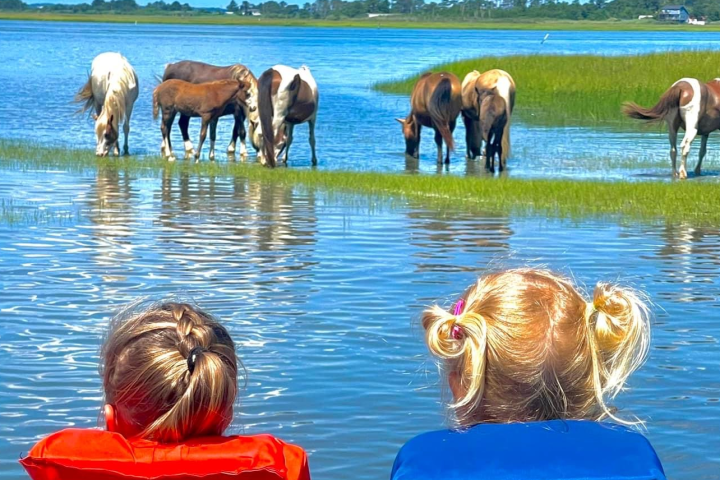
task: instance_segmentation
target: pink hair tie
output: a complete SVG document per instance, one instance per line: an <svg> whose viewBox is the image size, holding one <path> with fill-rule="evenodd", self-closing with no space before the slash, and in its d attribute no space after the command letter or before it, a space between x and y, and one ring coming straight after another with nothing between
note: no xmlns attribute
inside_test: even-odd
<svg viewBox="0 0 720 480"><path fill-rule="evenodd" d="M463 331L460 325L454 324L451 330L451 335L453 339L458 340L463 339ZM464 299L460 298L455 305L453 312L453 315L457 317L457 316L461 314L465 305Z"/></svg>

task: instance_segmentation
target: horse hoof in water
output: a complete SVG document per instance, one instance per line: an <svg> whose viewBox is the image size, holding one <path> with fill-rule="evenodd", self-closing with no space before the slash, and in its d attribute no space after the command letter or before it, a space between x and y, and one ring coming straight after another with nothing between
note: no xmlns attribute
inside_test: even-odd
<svg viewBox="0 0 720 480"><path fill-rule="evenodd" d="M173 155L171 155L167 157L167 161L171 163L176 161L176 157Z"/></svg>
<svg viewBox="0 0 720 480"><path fill-rule="evenodd" d="M687 173L685 169L680 169L678 175L679 179L686 179L687 177Z"/></svg>
<svg viewBox="0 0 720 480"><path fill-rule="evenodd" d="M696 167L694 170L695 177L696 176L701 176L701 169Z"/></svg>

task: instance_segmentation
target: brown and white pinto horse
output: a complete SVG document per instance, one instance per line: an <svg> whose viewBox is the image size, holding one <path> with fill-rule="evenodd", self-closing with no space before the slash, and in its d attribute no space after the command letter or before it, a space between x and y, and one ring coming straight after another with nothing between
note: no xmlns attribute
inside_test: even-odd
<svg viewBox="0 0 720 480"><path fill-rule="evenodd" d="M245 118L248 118L250 139L256 151L259 151L260 140L259 117L257 111L257 80L250 70L243 65L217 66L195 61L186 60L178 62L167 64L161 81L175 79L197 84L221 80L232 79L241 80L249 84L247 104L230 103L223 115L233 115L235 121L231 141L227 149L228 154L235 154L237 138L240 137L240 155L244 158L248 155L245 142L246 134L244 123ZM183 138L185 150L188 155L193 154L193 146L188 133L189 117L181 114L178 124Z"/></svg>
<svg viewBox="0 0 720 480"><path fill-rule="evenodd" d="M411 96L411 111L406 119L396 119L402 126L406 147L406 154L419 159L419 148L422 126L434 128L435 134L435 142L437 146L437 164L443 163L442 146L443 140L446 145L445 163L450 164L450 153L454 148L454 141L452 136L462 105L460 80L454 74L446 72L433 73L429 72L422 75L414 87Z"/></svg>
<svg viewBox="0 0 720 480"><path fill-rule="evenodd" d="M629 117L650 122L666 121L668 126L670 144L671 148L670 153L673 175L683 179L687 177L686 162L693 141L698 134L702 137L698 163L695 168L695 174L699 176L701 171L702 162L706 152L709 134L720 128L720 79L715 79L705 84L693 78L683 78L674 83L662 96L659 101L654 107L647 109L630 102L623 105L623 113ZM681 144L681 164L678 172L677 167L677 134L680 127L686 131Z"/></svg>
<svg viewBox="0 0 720 480"><path fill-rule="evenodd" d="M469 159L473 159L482 154L481 149L483 140L485 145L486 168L494 172L494 158L496 153L499 158L499 170L504 171L510 152L510 133L511 117L515 101L515 82L507 72L497 69L493 69L481 74L477 71L473 71L467 74L462 83L462 91L463 105L462 112L466 133L466 153Z"/></svg>
<svg viewBox="0 0 720 480"><path fill-rule="evenodd" d="M216 136L217 121L224 113L228 105L237 102L244 104L248 95L247 90L249 85L243 81L230 79L199 84L193 84L180 80L167 80L156 87L153 93L153 116L156 120L160 111L162 111L162 117L161 130L163 138L161 153L171 161L175 159L172 151L170 135L175 116L179 113L188 117L200 117L202 121L199 143L195 157L196 161L199 159L209 124L211 144L209 158L214 160L214 147Z"/></svg>
<svg viewBox="0 0 720 480"><path fill-rule="evenodd" d="M277 157L284 151L283 163L287 164L290 146L292 142L294 126L308 121L309 129L309 142L311 149L313 166L317 164L317 158L315 148L315 125L319 98L317 85L307 66L302 66L298 69L282 65L277 65L263 72L258 81L258 103L260 120L262 128L262 147L264 154L265 166L275 167Z"/></svg>

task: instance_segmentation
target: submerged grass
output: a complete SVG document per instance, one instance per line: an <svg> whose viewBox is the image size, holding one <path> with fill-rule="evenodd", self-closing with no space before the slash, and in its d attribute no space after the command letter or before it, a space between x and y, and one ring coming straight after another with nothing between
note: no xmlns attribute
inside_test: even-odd
<svg viewBox="0 0 720 480"><path fill-rule="evenodd" d="M623 56L569 55L531 55L500 57L485 57L449 63L430 68L434 71L446 70L455 73L462 80L467 73L473 70L484 71L494 68L506 70L512 75L517 85L516 107L518 116L525 122L546 125L629 125L632 121L623 117L620 111L623 102L632 101L645 106L655 105L662 94L677 80L684 77L694 77L706 81L718 76L718 65L720 61L720 51L685 51ZM417 75L409 78L376 84L374 88L385 93L409 94L417 80Z"/></svg>
<svg viewBox="0 0 720 480"><path fill-rule="evenodd" d="M171 163L157 157L139 157L97 159L92 151L45 147L16 141L0 140L0 166L30 170L42 169L85 170L106 167L117 168L130 173L149 176L188 174L202 176L234 176L262 182L321 189L330 192L362 194L373 200L417 203L430 208L460 208L493 213L551 216L565 218L615 218L625 220L644 219L687 220L699 224L712 224L720 221L720 197L717 183L692 180L677 182L618 182L499 178L477 178L446 175L416 175L282 168L270 170L256 164L203 162L198 164L182 161Z"/></svg>
<svg viewBox="0 0 720 480"><path fill-rule="evenodd" d="M33 11L17 12L0 12L0 20L52 21L113 23L225 25L250 26L270 26L358 28L444 29L499 30L529 30L620 31L720 31L720 24L712 24L700 27L666 22L627 20L597 21L578 21L535 18L499 19L468 19L463 21L433 20L399 16L395 17L329 19L303 19L256 17L247 17L234 15L182 14L89 14Z"/></svg>

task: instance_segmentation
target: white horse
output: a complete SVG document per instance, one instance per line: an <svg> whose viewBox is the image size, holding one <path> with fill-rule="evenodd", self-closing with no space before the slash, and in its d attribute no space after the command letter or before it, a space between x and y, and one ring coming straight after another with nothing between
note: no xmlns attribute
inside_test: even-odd
<svg viewBox="0 0 720 480"><path fill-rule="evenodd" d="M112 148L115 155L119 155L119 124L123 121L124 137L124 144L123 151L124 155L129 155L128 138L130 128L129 124L134 104L138 96L138 81L136 73L125 57L118 53L107 52L99 55L93 60L90 75L86 83L78 92L75 97L75 101L84 104L80 111L85 112L92 108L94 112L92 116L95 120L95 128L97 140L96 155L101 156L107 156Z"/></svg>
<svg viewBox="0 0 720 480"><path fill-rule="evenodd" d="M262 150L264 154L262 159L269 167L275 167L276 159L284 150L284 157L283 162L287 164L289 153L289 148L292 142L294 126L308 121L309 129L309 141L312 153L312 164L317 165L317 160L315 148L315 125L319 99L317 85L308 67L304 66L297 69L282 65L276 65L263 73L258 80L258 106L263 143Z"/></svg>

